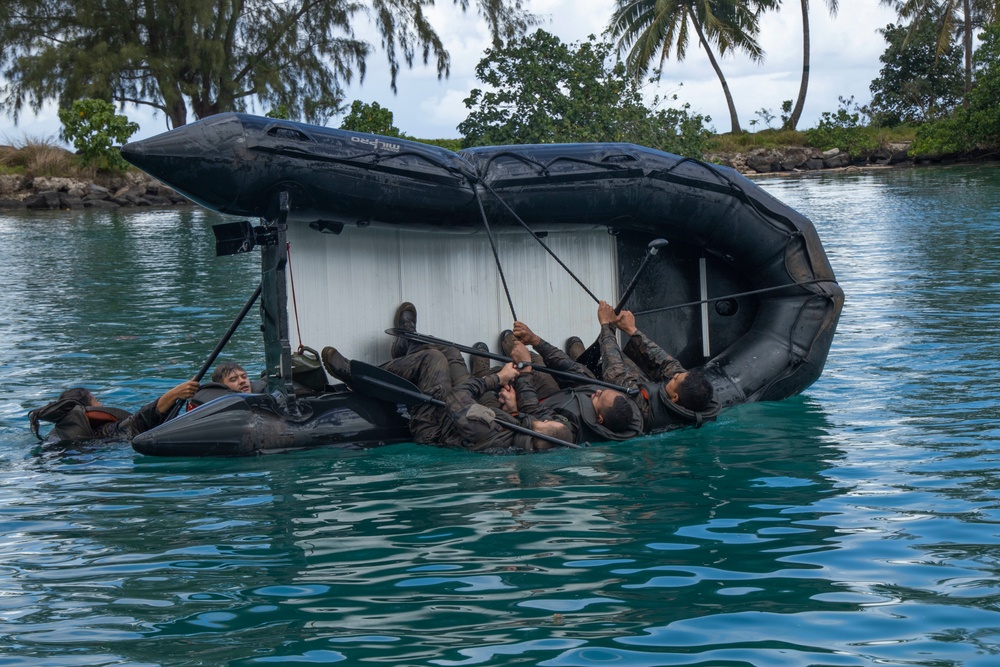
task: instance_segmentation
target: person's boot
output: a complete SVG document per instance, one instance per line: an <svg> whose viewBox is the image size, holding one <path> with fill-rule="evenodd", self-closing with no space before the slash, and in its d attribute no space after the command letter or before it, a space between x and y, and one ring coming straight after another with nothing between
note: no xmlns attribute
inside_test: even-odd
<svg viewBox="0 0 1000 667"><path fill-rule="evenodd" d="M351 377L350 362L339 351L332 347L325 347L321 352L321 357L324 367L331 376L345 383L350 383Z"/></svg>
<svg viewBox="0 0 1000 667"><path fill-rule="evenodd" d="M586 348L579 337L575 336L571 336L566 341L565 348L568 355L572 360L576 360L585 352Z"/></svg>
<svg viewBox="0 0 1000 667"><path fill-rule="evenodd" d="M394 328L410 332L416 332L417 313L414 305L409 302L404 302L399 305L394 316L393 324ZM396 337L392 344L390 352L393 359L404 356L407 352L410 342L407 338Z"/></svg>
<svg viewBox="0 0 1000 667"><path fill-rule="evenodd" d="M471 354L469 363L471 375L475 377L484 377L490 373L490 360L488 357ZM483 342L476 342L473 346L475 349L489 352L488 346Z"/></svg>
<svg viewBox="0 0 1000 667"><path fill-rule="evenodd" d="M498 340L500 348L506 356L510 356L514 345L517 341L513 334L512 330L506 329L501 332Z"/></svg>

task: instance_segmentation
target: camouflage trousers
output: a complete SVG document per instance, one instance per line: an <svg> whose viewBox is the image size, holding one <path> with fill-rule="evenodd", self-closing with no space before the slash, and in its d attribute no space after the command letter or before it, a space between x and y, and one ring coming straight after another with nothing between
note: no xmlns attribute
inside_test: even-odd
<svg viewBox="0 0 1000 667"><path fill-rule="evenodd" d="M466 363L460 352L455 347L411 343L406 354L383 365L382 368L413 382L421 392L444 402L452 389L468 380L470 376ZM424 444L446 444L462 440L444 407L426 403L410 409L410 429L415 441ZM495 393L488 392L478 401L488 407L500 407Z"/></svg>

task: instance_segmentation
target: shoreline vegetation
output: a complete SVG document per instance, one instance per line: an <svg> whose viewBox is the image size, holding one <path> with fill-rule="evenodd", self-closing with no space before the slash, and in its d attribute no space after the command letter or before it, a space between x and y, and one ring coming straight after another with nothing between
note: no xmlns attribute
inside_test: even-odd
<svg viewBox="0 0 1000 667"><path fill-rule="evenodd" d="M0 145L0 213L21 210L113 209L135 207L164 207L192 205L190 200L138 170L112 171L80 166L75 154L51 141L26 140L20 147ZM836 148L823 151L804 143L786 144L779 140L797 139L782 132L761 131L755 134L745 134L736 139L728 135L720 135L710 142L703 158L706 162L728 166L749 177L800 175L849 170L985 163L1000 160L996 151L956 155L915 156L910 154L911 140L904 138L888 140L861 157L853 157L847 151ZM449 142L430 141L426 143L444 144Z"/></svg>

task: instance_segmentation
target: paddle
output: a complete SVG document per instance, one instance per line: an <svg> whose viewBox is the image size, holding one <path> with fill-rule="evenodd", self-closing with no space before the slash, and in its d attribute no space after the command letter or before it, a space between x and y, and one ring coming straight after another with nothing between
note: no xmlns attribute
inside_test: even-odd
<svg viewBox="0 0 1000 667"><path fill-rule="evenodd" d="M653 257L657 255L660 249L669 244L666 239L658 238L650 242L647 247L647 252L630 282L618 302L614 310L615 314L620 314L625 304L635 289L641 276L645 271ZM599 361L600 357L600 347L599 340L595 340L575 361L586 366L596 375L600 375Z"/></svg>
<svg viewBox="0 0 1000 667"><path fill-rule="evenodd" d="M244 305L239 313L223 336L218 342L213 350L193 379L200 382L237 329L253 305L260 296L263 284L259 283L252 295ZM171 419L176 416L179 411L181 406L185 401L179 400L174 403L165 420Z"/></svg>
<svg viewBox="0 0 1000 667"><path fill-rule="evenodd" d="M429 344L454 347L459 351L507 363L514 361L511 357L493 353L488 351L462 345L425 334L398 329L386 329L385 333L395 336ZM583 383L596 385L616 390L626 394L635 395L640 391L636 388L629 388L600 380L580 374L533 364L526 362L516 362L515 366L519 369L530 366L535 370L547 373L557 377L562 377Z"/></svg>
<svg viewBox="0 0 1000 667"><path fill-rule="evenodd" d="M404 404L411 407L427 403L444 408L444 402L422 392L410 381L386 370L357 360L350 360L351 376L351 388L360 393L382 400ZM549 435L540 433L519 425L496 419L497 424L509 430L528 435L560 446L572 448L582 448L581 446Z"/></svg>

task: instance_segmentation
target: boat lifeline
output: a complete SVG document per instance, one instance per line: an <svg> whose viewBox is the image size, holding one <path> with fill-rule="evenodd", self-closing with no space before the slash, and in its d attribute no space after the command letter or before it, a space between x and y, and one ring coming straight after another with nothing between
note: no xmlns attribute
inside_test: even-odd
<svg viewBox="0 0 1000 667"><path fill-rule="evenodd" d="M405 407L334 384L306 393L292 381L292 349L333 344L347 356L377 363L388 359L392 310L403 300L418 304L418 331L462 343L493 340L517 318L557 345L571 334L590 340L597 336L596 300L618 301L621 286L632 283L628 303L640 328L688 367L703 365L715 391L715 406L701 415L677 409L676 426L698 424L726 408L746 402L783 399L803 391L821 375L843 304L843 295L812 223L731 169L630 144L616 143L487 147L453 152L431 145L230 112L125 146L121 153L130 162L213 212L259 219L222 223L216 229L220 255L260 248L263 292L261 309L268 394L224 397L135 438L135 450L156 455L243 455L322 445L363 447L408 440ZM650 261L651 241L668 240L665 247Z"/></svg>

